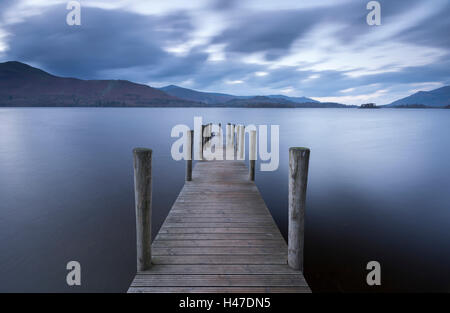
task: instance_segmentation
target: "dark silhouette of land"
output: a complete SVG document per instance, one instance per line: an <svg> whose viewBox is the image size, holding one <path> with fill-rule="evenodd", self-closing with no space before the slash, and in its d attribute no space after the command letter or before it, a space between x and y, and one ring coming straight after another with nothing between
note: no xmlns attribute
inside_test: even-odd
<svg viewBox="0 0 450 313"><path fill-rule="evenodd" d="M13 61L11 62L0 63L0 107L224 107L247 108L295 108L310 107L319 108L334 107L338 108L347 106L342 104L332 103L321 103L308 98L291 98L283 95L247 97L232 96L223 94L205 93L173 86L160 89L124 80L83 80L75 78L65 78L56 76L23 63ZM176 89L180 96L170 95Z"/></svg>
<svg viewBox="0 0 450 313"><path fill-rule="evenodd" d="M10 62L0 63L0 107L216 107L239 108L350 108L357 107L338 103L321 102L305 97L291 97L283 95L251 96L239 96L221 93L203 92L171 85L159 89L125 80L87 80L59 77L39 69L20 62L12 61ZM421 91L410 96L396 101L382 108L448 108L450 104L450 85L427 92Z"/></svg>
<svg viewBox="0 0 450 313"><path fill-rule="evenodd" d="M420 91L412 95L398 100L391 103L386 107L409 108L442 108L450 105L450 86L446 86L430 91Z"/></svg>

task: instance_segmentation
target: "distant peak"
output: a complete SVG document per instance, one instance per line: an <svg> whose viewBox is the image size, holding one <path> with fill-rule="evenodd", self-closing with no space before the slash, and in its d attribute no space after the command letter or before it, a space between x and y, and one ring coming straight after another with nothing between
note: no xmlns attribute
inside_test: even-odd
<svg viewBox="0 0 450 313"><path fill-rule="evenodd" d="M182 88L181 87L171 84L172 85L165 86L159 89L165 90L176 89Z"/></svg>
<svg viewBox="0 0 450 313"><path fill-rule="evenodd" d="M15 61L6 61L8 62L0 63L0 66L13 67L15 67L30 68L31 66L21 62Z"/></svg>

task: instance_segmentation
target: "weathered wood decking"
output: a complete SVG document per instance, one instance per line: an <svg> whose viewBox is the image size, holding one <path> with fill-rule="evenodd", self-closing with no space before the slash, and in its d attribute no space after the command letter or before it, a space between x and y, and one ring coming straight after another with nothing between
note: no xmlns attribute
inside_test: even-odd
<svg viewBox="0 0 450 313"><path fill-rule="evenodd" d="M287 264L287 245L265 204L255 184L248 179L248 170L243 161L203 161L197 163L193 172L193 180L185 184L152 245L152 267L149 271L138 272L127 292L286 292L311 292L301 272L291 269Z"/></svg>

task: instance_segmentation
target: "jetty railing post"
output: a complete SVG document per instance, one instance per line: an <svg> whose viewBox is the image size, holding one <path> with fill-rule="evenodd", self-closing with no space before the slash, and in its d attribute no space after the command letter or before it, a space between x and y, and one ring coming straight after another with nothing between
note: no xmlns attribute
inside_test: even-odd
<svg viewBox="0 0 450 313"><path fill-rule="evenodd" d="M230 141L233 151L233 159L234 159L235 143L234 139L235 127L234 129L235 125L233 124L231 124L230 127Z"/></svg>
<svg viewBox="0 0 450 313"><path fill-rule="evenodd" d="M238 156L239 147L240 135L240 129L241 125L239 123L236 127L236 151Z"/></svg>
<svg viewBox="0 0 450 313"><path fill-rule="evenodd" d="M307 185L310 150L307 148L290 148L289 153L289 214L288 237L288 263L291 268L298 270L303 271L304 251L304 226L305 208Z"/></svg>
<svg viewBox="0 0 450 313"><path fill-rule="evenodd" d="M186 136L186 157L185 155L186 161L186 181L192 181L192 167L193 157L192 153L193 149L193 143L194 133L192 130L188 130Z"/></svg>
<svg viewBox="0 0 450 313"><path fill-rule="evenodd" d="M206 125L202 125L201 138L202 145L201 146L201 159L204 160L204 150L206 147L206 142L205 129Z"/></svg>
<svg viewBox="0 0 450 313"><path fill-rule="evenodd" d="M255 130L251 130L249 135L249 179L252 181L256 180L255 179L255 173L256 153L256 132Z"/></svg>
<svg viewBox="0 0 450 313"><path fill-rule="evenodd" d="M198 144L198 148L197 155L198 160L202 160L203 158L203 143L202 128L204 127L200 127L200 133L195 135Z"/></svg>
<svg viewBox="0 0 450 313"><path fill-rule="evenodd" d="M227 160L233 160L234 158L234 149L232 145L232 127L231 123L228 123L226 129L226 136L225 151L226 149L225 158Z"/></svg>
<svg viewBox="0 0 450 313"><path fill-rule="evenodd" d="M239 138L240 136L239 143L239 155L238 159L240 160L244 160L245 154L245 126L243 125L241 125L239 129Z"/></svg>
<svg viewBox="0 0 450 313"><path fill-rule="evenodd" d="M236 143L237 137L235 135L237 129L237 125L236 124L232 124L232 139L234 152L238 151L237 150L237 146Z"/></svg>
<svg viewBox="0 0 450 313"><path fill-rule="evenodd" d="M148 270L151 266L151 238L152 234L151 227L152 205L152 150L143 148L137 148L133 150L134 162L134 175L135 197L136 225L137 255L137 271L143 271Z"/></svg>

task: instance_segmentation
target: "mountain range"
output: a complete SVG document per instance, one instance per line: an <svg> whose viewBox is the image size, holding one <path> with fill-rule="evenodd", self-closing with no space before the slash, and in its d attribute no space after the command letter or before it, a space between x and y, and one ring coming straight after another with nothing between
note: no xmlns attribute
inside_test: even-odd
<svg viewBox="0 0 450 313"><path fill-rule="evenodd" d="M200 102L207 104L219 104L229 102L233 100L246 100L262 96L238 96L227 94L220 93L216 93L202 92L173 85L170 85L159 89L170 95L187 100L195 101ZM263 97L270 102L283 102L287 101L295 103L320 103L320 102L310 98L302 97L290 97L283 95L268 95Z"/></svg>
<svg viewBox="0 0 450 313"><path fill-rule="evenodd" d="M189 105L193 103L169 95L157 89L123 80L83 80L72 78L64 78L55 76L41 70L19 62L0 63L0 106L25 107L47 107L60 106L64 107L93 106L155 106L159 105L172 106Z"/></svg>
<svg viewBox="0 0 450 313"><path fill-rule="evenodd" d="M239 96L221 93L203 92L172 85L161 88L153 88L147 85L134 83L126 80L83 80L75 78L66 78L53 75L39 69L20 62L12 61L0 63L0 107L224 107L247 108L341 108L356 107L337 103L323 103L310 98L302 97L291 97L283 95L251 96ZM383 107L416 108L448 108L450 104L450 85L431 91L421 91L402 99L393 102Z"/></svg>
<svg viewBox="0 0 450 313"><path fill-rule="evenodd" d="M415 107L419 108L436 107L438 108L450 106L450 86L446 86L430 91L420 91L409 96L398 100L391 103L386 107Z"/></svg>
<svg viewBox="0 0 450 313"><path fill-rule="evenodd" d="M12 61L0 63L0 107L146 107L271 107L275 108L296 107L347 107L343 104L331 103L321 103L309 98L301 97L290 97L282 95L256 96L238 96L216 93L208 93L179 87L173 85L158 89L124 80L83 80L75 78L66 78L53 75L39 69L20 62Z"/></svg>

